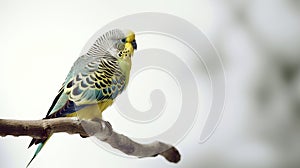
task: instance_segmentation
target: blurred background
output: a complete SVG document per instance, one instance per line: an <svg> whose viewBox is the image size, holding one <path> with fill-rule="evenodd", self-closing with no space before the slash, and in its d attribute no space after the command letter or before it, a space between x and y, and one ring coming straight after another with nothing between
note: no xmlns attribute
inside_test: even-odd
<svg viewBox="0 0 300 168"><path fill-rule="evenodd" d="M0 68L1 76L0 91L1 95L0 118L23 119L38 119L43 117L73 63L77 58L89 38L98 30L111 21L127 15L147 11L168 13L183 18L198 27L207 37L216 48L224 64L227 79L226 104L221 122L212 136L204 143L199 143L199 129L192 129L177 146L182 154L182 160L177 164L168 163L161 157L156 158L136 159L121 157L101 149L90 140L83 139L76 135L58 134L53 137L34 161L30 167L155 167L180 167L193 168L199 167L214 168L223 167L227 168L252 167L263 168L300 167L300 137L300 1L294 0L226 0L222 1L214 0L191 0L182 2L166 1L46 1L26 1L0 0ZM24 167L33 155L35 149L27 149L30 137L14 137L8 136L0 139L0 167Z"/></svg>

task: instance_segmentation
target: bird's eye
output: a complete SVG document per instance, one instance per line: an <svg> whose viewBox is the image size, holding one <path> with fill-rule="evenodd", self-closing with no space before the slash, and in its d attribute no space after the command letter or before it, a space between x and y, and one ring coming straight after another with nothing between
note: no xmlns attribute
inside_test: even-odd
<svg viewBox="0 0 300 168"><path fill-rule="evenodd" d="M126 42L126 38L122 38L124 39L121 39L121 42L125 43Z"/></svg>

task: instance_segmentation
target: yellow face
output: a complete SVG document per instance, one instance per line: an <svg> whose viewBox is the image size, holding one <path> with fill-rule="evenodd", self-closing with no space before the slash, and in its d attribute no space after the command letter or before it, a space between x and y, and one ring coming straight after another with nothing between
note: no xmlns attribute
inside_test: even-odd
<svg viewBox="0 0 300 168"><path fill-rule="evenodd" d="M135 40L135 36L134 32L130 31L129 31L126 37L126 42L130 43L134 41Z"/></svg>
<svg viewBox="0 0 300 168"><path fill-rule="evenodd" d="M123 52L127 52L125 51L129 52L129 55L132 56L134 52L134 50L132 44L127 42L126 44L125 42L125 47Z"/></svg>
<svg viewBox="0 0 300 168"><path fill-rule="evenodd" d="M128 31L126 35L126 39L125 37L123 40L125 44L124 51L123 49L122 54L123 52L122 57L131 56L133 55L135 49L137 49L137 45L135 40L135 36L134 32L130 31Z"/></svg>

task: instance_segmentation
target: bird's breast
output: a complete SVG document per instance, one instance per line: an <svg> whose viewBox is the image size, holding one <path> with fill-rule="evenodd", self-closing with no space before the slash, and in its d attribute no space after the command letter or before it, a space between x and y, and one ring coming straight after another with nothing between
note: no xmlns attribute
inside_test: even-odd
<svg viewBox="0 0 300 168"><path fill-rule="evenodd" d="M131 66L132 62L131 64L131 59L130 57L126 57L123 59L119 59L119 64L121 71L125 76L125 85L126 87L129 81Z"/></svg>
<svg viewBox="0 0 300 168"><path fill-rule="evenodd" d="M78 111L67 115L67 117L78 117L80 119L84 119L88 120L96 118L102 118L102 112L108 107L113 104L113 100L109 99L109 100L102 101L96 104L90 105Z"/></svg>

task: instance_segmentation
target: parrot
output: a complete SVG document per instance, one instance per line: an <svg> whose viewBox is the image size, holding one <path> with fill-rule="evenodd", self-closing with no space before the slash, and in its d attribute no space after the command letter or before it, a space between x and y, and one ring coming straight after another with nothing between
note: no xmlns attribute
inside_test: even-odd
<svg viewBox="0 0 300 168"><path fill-rule="evenodd" d="M95 119L102 119L102 112L113 103L117 96L121 94L128 85L131 67L132 63L131 58L137 48L137 44L135 38L135 33L130 30L112 29L102 34L92 45L86 53L82 55L76 60L68 74L62 86L49 109L44 119L48 119L62 117L77 117L80 119L90 120ZM29 148L34 144L38 146L32 158L29 162L26 167L28 167L44 146L51 136L51 135L44 139L37 139L33 138L28 147Z"/></svg>

